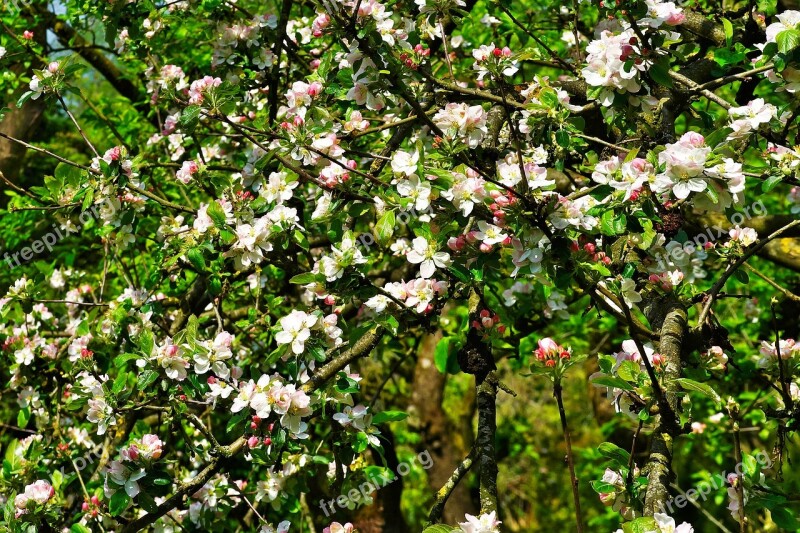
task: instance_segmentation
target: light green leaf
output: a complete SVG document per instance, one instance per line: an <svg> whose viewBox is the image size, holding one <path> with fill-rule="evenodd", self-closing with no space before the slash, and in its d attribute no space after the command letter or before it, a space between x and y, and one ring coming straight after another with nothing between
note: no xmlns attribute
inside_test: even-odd
<svg viewBox="0 0 800 533"><path fill-rule="evenodd" d="M677 378L675 381L685 390L698 392L706 396L719 403L721 400L720 396L707 384L698 382L687 378Z"/></svg>

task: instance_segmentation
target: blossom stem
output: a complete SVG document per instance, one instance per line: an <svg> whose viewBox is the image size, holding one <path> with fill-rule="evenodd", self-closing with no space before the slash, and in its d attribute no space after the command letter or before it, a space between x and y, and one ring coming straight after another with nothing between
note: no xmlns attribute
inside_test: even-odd
<svg viewBox="0 0 800 533"><path fill-rule="evenodd" d="M554 395L557 401L566 449L566 457L569 470L573 497L575 508L575 514L577 529L578 533L583 533L583 524L578 486L578 480L575 473L574 462L571 443L571 438L565 411L563 403L561 382L558 378L554 383Z"/></svg>

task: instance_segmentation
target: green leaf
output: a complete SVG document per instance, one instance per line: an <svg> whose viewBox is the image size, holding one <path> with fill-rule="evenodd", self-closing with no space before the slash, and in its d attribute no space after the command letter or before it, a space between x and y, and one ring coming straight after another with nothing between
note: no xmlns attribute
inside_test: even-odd
<svg viewBox="0 0 800 533"><path fill-rule="evenodd" d="M79 523L75 523L77 524L73 524L70 528L70 533L92 533L91 530L87 527Z"/></svg>
<svg viewBox="0 0 800 533"><path fill-rule="evenodd" d="M776 39L778 47L778 51L783 54L786 54L800 46L800 30L794 29L788 29L790 30L785 30L777 34Z"/></svg>
<svg viewBox="0 0 800 533"><path fill-rule="evenodd" d="M152 370L148 369L140 373L137 379L137 385L139 390L145 390L151 385L155 382L158 377L158 373Z"/></svg>
<svg viewBox="0 0 800 533"><path fill-rule="evenodd" d="M719 197L718 193L713 185L711 186L707 186L706 190L704 191L710 200L715 205L719 203Z"/></svg>
<svg viewBox="0 0 800 533"><path fill-rule="evenodd" d="M728 135L734 131L731 128L725 127L714 131L707 136L705 136L705 144L711 147L715 147L723 141L727 139Z"/></svg>
<svg viewBox="0 0 800 533"><path fill-rule="evenodd" d="M661 530L658 525L652 517L641 517L629 522L622 524L623 532L626 533L653 533Z"/></svg>
<svg viewBox="0 0 800 533"><path fill-rule="evenodd" d="M465 267L458 263L452 263L448 268L458 280L462 282L467 283L471 280L471 276L469 271Z"/></svg>
<svg viewBox="0 0 800 533"><path fill-rule="evenodd" d="M224 211L217 201L211 201L208 206L207 213L214 222L217 227L221 229L227 227L226 220L226 216Z"/></svg>
<svg viewBox="0 0 800 533"><path fill-rule="evenodd" d="M641 147L635 147L629 151L624 160L625 163L629 162L636 158L639 152L640 148Z"/></svg>
<svg viewBox="0 0 800 533"><path fill-rule="evenodd" d="M457 352L458 346L453 337L444 337L437 343L434 358L434 363L439 372L446 374L457 374L461 370L457 360Z"/></svg>
<svg viewBox="0 0 800 533"><path fill-rule="evenodd" d="M375 235L377 242L383 246L387 245L391 239L396 225L396 216L393 210L389 210L383 214L376 224L375 227Z"/></svg>
<svg viewBox="0 0 800 533"><path fill-rule="evenodd" d="M34 95L34 91L28 91L24 93L23 93L19 99L18 100L16 106L17 108L21 107Z"/></svg>
<svg viewBox="0 0 800 533"><path fill-rule="evenodd" d="M155 346L152 332L150 330L144 329L140 335L138 341L139 347L142 352L145 356L149 356L152 352Z"/></svg>
<svg viewBox="0 0 800 533"><path fill-rule="evenodd" d="M140 492L137 497L137 504L144 510L148 513L154 513L158 511L157 505L152 496L151 496L145 492Z"/></svg>
<svg viewBox="0 0 800 533"><path fill-rule="evenodd" d="M290 280L290 284L295 284L304 285L308 284L313 283L317 280L317 275L310 272L294 275Z"/></svg>
<svg viewBox="0 0 800 533"><path fill-rule="evenodd" d="M235 415L229 419L226 425L226 433L230 433L234 431L238 425L243 423L248 416L248 413L245 411L243 411Z"/></svg>
<svg viewBox="0 0 800 533"><path fill-rule="evenodd" d="M606 211L601 215L600 220L600 229L603 234L612 236L615 235L613 223L614 213L613 211Z"/></svg>
<svg viewBox="0 0 800 533"><path fill-rule="evenodd" d="M428 527L424 529L422 533L449 533L456 530L454 527L447 525L437 524Z"/></svg>
<svg viewBox="0 0 800 533"><path fill-rule="evenodd" d="M556 141L560 147L568 148L570 144L570 136L568 132L562 129L563 130L558 130L555 134Z"/></svg>
<svg viewBox="0 0 800 533"><path fill-rule="evenodd" d="M179 124L182 130L187 134L192 134L197 126L199 121L201 107L198 105L193 105L185 108L180 117Z"/></svg>
<svg viewBox="0 0 800 533"><path fill-rule="evenodd" d="M749 274L745 271L741 269L737 269L734 273L733 275L735 279L736 279L740 282L745 285L748 285L750 281Z"/></svg>
<svg viewBox="0 0 800 533"><path fill-rule="evenodd" d="M639 364L632 361L627 360L622 362L617 370L618 376L623 379L630 382L635 382L640 374L640 368Z"/></svg>
<svg viewBox="0 0 800 533"><path fill-rule="evenodd" d="M31 414L29 408L24 408L19 410L17 416L17 424L19 428L25 429L29 421Z"/></svg>
<svg viewBox="0 0 800 533"><path fill-rule="evenodd" d="M698 392L710 398L719 404L721 400L720 396L707 384L698 382L687 378L678 378L674 381L679 384L684 390Z"/></svg>
<svg viewBox="0 0 800 533"><path fill-rule="evenodd" d="M119 394L125 388L127 381L127 372L120 372L113 384L112 389L112 393Z"/></svg>
<svg viewBox="0 0 800 533"><path fill-rule="evenodd" d="M763 193L766 193L773 189L776 185L782 181L783 177L782 175L772 175L765 180L761 185L761 189Z"/></svg>
<svg viewBox="0 0 800 533"><path fill-rule="evenodd" d="M605 457L615 462L620 465L627 466L630 460L630 456L629 452L610 442L603 442L598 447L598 452Z"/></svg>
<svg viewBox="0 0 800 533"><path fill-rule="evenodd" d="M669 67L662 63L656 63L651 66L648 72L653 81L663 86L668 87L673 87L673 82L669 75Z"/></svg>
<svg viewBox="0 0 800 533"><path fill-rule="evenodd" d="M733 35L733 26L730 20L725 18L721 18L721 20L723 27L726 40L726 47L730 48L731 46Z"/></svg>
<svg viewBox="0 0 800 533"><path fill-rule="evenodd" d="M744 475L748 478L753 479L757 477L758 469L758 464L754 456L745 453L742 461L743 465L743 471Z"/></svg>
<svg viewBox="0 0 800 533"><path fill-rule="evenodd" d="M613 493L617 491L618 487L609 483L599 480L594 480L590 482L592 487L596 492L600 494L609 493Z"/></svg>
<svg viewBox="0 0 800 533"><path fill-rule="evenodd" d="M206 263L201 249L196 247L188 250L186 255L189 260L196 269L202 271L206 269Z"/></svg>
<svg viewBox="0 0 800 533"><path fill-rule="evenodd" d="M397 410L393 410L391 411L384 411L376 414L373 418L372 422L377 425L386 422L391 422L405 420L409 415L405 412Z"/></svg>
<svg viewBox="0 0 800 533"><path fill-rule="evenodd" d="M124 490L118 490L111 498L109 504L109 511L112 516L117 516L124 512L128 506L131 500L130 498Z"/></svg>
<svg viewBox="0 0 800 533"><path fill-rule="evenodd" d="M632 385L620 378L609 376L601 376L591 380L592 384L598 386L604 386L610 388L615 388L620 389L624 391L632 391L635 389Z"/></svg>

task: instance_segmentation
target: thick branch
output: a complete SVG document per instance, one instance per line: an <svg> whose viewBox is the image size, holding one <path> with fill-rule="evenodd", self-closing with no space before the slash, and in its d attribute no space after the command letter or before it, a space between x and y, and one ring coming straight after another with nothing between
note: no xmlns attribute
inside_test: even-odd
<svg viewBox="0 0 800 533"><path fill-rule="evenodd" d="M490 513L497 510L497 482L498 470L496 459L495 439L496 431L496 399L498 380L493 370L477 387L478 423L476 445L479 457L481 513Z"/></svg>
<svg viewBox="0 0 800 533"><path fill-rule="evenodd" d="M687 314L682 304L672 295L653 304L647 318L655 325L661 322L659 352L664 358L663 369L665 397L672 411L677 415L679 407L678 395L679 385L675 380L680 377L683 339L687 329ZM661 415L653 436L648 461L643 470L648 479L644 505L645 516L651 516L656 512L661 512L669 497L669 489L673 475L671 468L673 444L675 438L679 436L681 429L673 418ZM663 323L658 319L663 315Z"/></svg>

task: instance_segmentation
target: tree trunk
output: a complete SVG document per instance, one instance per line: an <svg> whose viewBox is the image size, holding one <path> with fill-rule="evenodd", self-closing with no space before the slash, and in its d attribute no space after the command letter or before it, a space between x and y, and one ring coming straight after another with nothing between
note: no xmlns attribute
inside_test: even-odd
<svg viewBox="0 0 800 533"><path fill-rule="evenodd" d="M436 493L448 480L454 471L468 453L472 445L472 414L475 408L474 389L470 388L470 396L464 398L468 415L456 420L451 419L443 409L444 392L447 376L438 371L434 363L435 348L442 336L441 332L424 336L420 345L414 376L412 403L416 413L422 438L419 452L427 450L434 462L427 472L430 487ZM478 514L478 507L472 500L467 486L463 480L456 487L448 500L443 513L442 522L452 524L463 522L465 513Z"/></svg>

